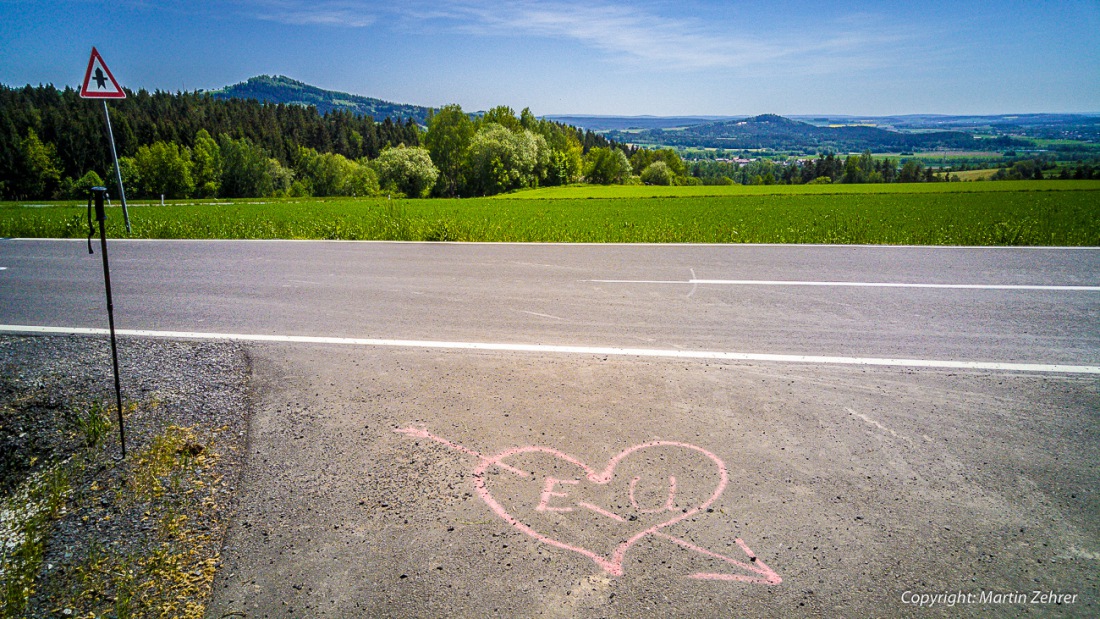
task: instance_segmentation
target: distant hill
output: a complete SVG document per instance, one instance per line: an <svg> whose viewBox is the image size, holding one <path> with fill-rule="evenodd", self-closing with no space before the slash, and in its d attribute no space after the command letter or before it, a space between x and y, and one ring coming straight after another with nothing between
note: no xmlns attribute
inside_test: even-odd
<svg viewBox="0 0 1100 619"><path fill-rule="evenodd" d="M937 149L942 148L957 150L997 150L1031 143L1005 136L990 138L979 138L964 131L928 131L905 133L864 125L820 126L771 114L763 114L755 117L706 123L678 129L652 129L635 132L609 131L607 137L616 141L640 144L656 144L666 146L687 146L735 149L764 149L817 152L825 150L840 152L856 152L866 150L877 152L893 152Z"/></svg>
<svg viewBox="0 0 1100 619"><path fill-rule="evenodd" d="M322 114L332 111L348 111L359 116L370 116L378 122L387 117L404 120L410 118L422 125L426 124L430 108L389 102L378 99L318 88L284 76L264 76L252 77L245 82L206 92L218 99L253 99L259 101L292 105L313 106Z"/></svg>
<svg viewBox="0 0 1100 619"><path fill-rule="evenodd" d="M724 116L617 116L595 115L549 115L547 119L558 122L597 132L613 130L652 129L663 129L693 126L717 121L730 120L744 117Z"/></svg>
<svg viewBox="0 0 1100 619"><path fill-rule="evenodd" d="M950 130L985 135L1010 135L1018 137L1096 142L1100 141L1100 114L1038 113L1022 114L976 115L951 115L917 114L894 116L866 117L844 116L790 116L790 118L807 122L818 126L867 125L904 132L915 132L935 130L942 131Z"/></svg>
<svg viewBox="0 0 1100 619"><path fill-rule="evenodd" d="M894 128L906 131L911 130L915 131L931 129L948 129L989 134L1009 134L1031 138L1085 141L1095 143L1100 141L1100 114L1060 114L1045 113L1039 114L990 115L986 116L954 116L912 115L886 118Z"/></svg>

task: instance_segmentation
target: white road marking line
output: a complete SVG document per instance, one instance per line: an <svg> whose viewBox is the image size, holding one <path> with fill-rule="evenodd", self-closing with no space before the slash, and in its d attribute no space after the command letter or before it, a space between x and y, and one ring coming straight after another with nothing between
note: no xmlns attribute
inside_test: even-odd
<svg viewBox="0 0 1100 619"><path fill-rule="evenodd" d="M1048 285L982 284L939 284L917 283L824 281L766 280L723 280L691 279L689 280L584 280L592 283L637 284L724 285L793 286L844 287L910 288L947 289L1004 290L1031 290L1056 291L1100 292L1100 286Z"/></svg>
<svg viewBox="0 0 1100 619"><path fill-rule="evenodd" d="M327 344L379 347L446 349L615 356L621 356L816 364L888 366L947 369L965 369L1076 374L1100 374L1100 366L1028 363L829 356L681 350L523 344L351 338L315 336L271 335L117 329L116 334L124 336L190 339L228 340L232 341ZM0 325L0 332L78 335L107 335L110 331L100 328Z"/></svg>

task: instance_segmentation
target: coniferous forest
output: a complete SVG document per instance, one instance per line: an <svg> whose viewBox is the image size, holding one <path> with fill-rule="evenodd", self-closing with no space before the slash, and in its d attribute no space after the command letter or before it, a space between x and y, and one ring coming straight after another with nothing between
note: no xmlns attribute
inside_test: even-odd
<svg viewBox="0 0 1100 619"><path fill-rule="evenodd" d="M322 116L314 108L262 103L252 100L217 100L205 94L136 91L128 93L127 99L108 102L119 157L134 158L140 148L160 143L193 150L200 130L219 140L244 143L287 168L296 164L300 147L353 159L377 157L384 147L402 144L417 146L420 129L412 122L397 122L388 118L379 123L341 111ZM103 105L100 101L81 99L75 89L58 90L50 86L0 87L0 182L5 198L47 198L63 188L64 179L79 179L91 172L105 179L113 168L107 139Z"/></svg>

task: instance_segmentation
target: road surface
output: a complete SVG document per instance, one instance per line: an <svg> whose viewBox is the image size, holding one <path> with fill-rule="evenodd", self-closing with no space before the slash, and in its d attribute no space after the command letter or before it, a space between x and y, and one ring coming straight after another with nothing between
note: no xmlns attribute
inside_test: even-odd
<svg viewBox="0 0 1100 619"><path fill-rule="evenodd" d="M534 245L183 241L123 241L110 244L117 324L120 328L251 334L266 334L748 352L761 353L1100 365L1100 250L1082 249L784 246ZM103 327L104 309L100 256L88 256L83 241L0 240L1 324Z"/></svg>

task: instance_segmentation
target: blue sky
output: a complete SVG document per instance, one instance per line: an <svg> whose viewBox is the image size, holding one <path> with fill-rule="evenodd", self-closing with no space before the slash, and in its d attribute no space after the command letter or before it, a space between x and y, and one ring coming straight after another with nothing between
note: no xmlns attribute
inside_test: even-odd
<svg viewBox="0 0 1100 619"><path fill-rule="evenodd" d="M9 85L49 83L78 86L94 44L124 87L175 91L216 88L260 74L282 74L325 88L431 107L457 102L470 112L502 104L543 114L683 115L842 114L1100 112L1100 0L870 2L781 0L767 2L571 0L521 1L493 0L376 2L367 0L0 0L0 82Z"/></svg>

